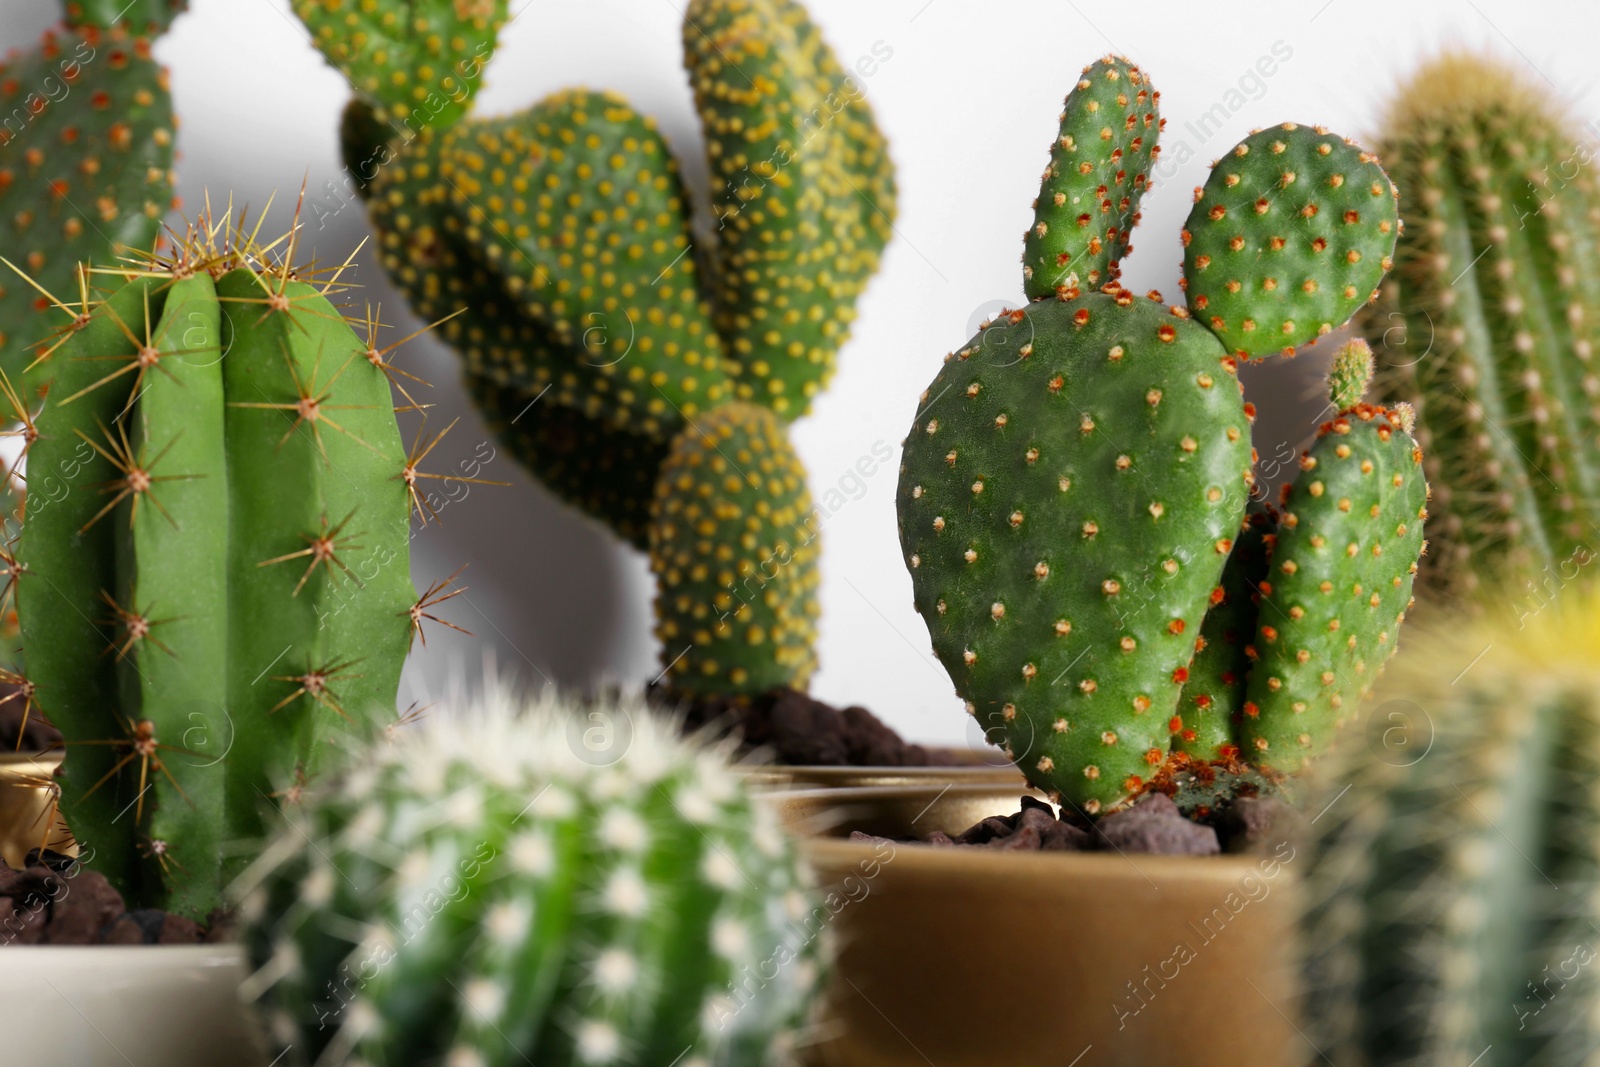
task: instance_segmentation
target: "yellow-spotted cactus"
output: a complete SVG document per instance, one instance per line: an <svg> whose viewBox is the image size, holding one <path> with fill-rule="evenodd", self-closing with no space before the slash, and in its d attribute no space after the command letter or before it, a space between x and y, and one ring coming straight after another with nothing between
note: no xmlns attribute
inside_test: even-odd
<svg viewBox="0 0 1600 1067"><path fill-rule="evenodd" d="M712 175L710 237L697 234L677 158L652 121L614 94L571 89L504 118L401 122L405 102L362 75L340 131L345 160L368 206L385 268L416 310L461 354L470 392L512 453L552 491L648 553L661 585L657 601L664 680L681 695L749 696L778 687L804 687L814 667L818 533L798 459L783 434L829 380L862 292L891 233L896 193L893 169L870 107L800 4L790 0L691 0L684 14L685 62ZM368 46L338 43L332 3L304 0L300 8L337 64ZM712 533L683 520L699 513Z"/></svg>
<svg viewBox="0 0 1600 1067"><path fill-rule="evenodd" d="M723 752L680 737L639 704L572 706L551 697L523 707L498 690L475 705L432 717L372 750L343 779L310 791L286 813L290 823L235 886L256 971L245 991L260 998L286 1063L565 1065L592 1064L757 1066L787 1063L820 973L822 908L813 901L794 850L768 806L751 799ZM617 727L617 749L599 766L578 739L600 719Z"/></svg>
<svg viewBox="0 0 1600 1067"><path fill-rule="evenodd" d="M1215 164L1184 229L1186 306L1131 294L1115 280L1156 146L1158 97L1146 73L1120 57L1091 64L1068 97L1025 248L1024 283L1034 299L952 352L927 392L905 445L898 494L901 545L936 653L986 732L1037 786L1093 815L1135 798L1176 751L1190 758L1251 761L1271 775L1296 770L1323 747L1393 650L1420 549L1426 490L1407 415L1363 403L1371 357L1361 343L1339 354L1329 388L1336 413L1303 461L1279 515L1246 516L1253 487L1252 406L1244 402L1236 365L1327 334L1373 294L1399 233L1395 192L1372 155L1321 128L1285 124L1255 133Z"/></svg>

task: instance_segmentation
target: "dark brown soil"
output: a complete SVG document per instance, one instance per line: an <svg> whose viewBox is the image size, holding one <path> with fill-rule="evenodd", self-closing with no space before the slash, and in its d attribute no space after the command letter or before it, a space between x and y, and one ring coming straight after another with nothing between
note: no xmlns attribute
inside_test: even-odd
<svg viewBox="0 0 1600 1067"><path fill-rule="evenodd" d="M685 729L737 732L743 751L763 750L774 763L785 765L858 766L947 766L964 764L958 753L909 743L864 708L853 706L841 709L794 690L781 689L748 699L699 697L686 704L676 701L663 687L653 686L649 694L653 703L683 712Z"/></svg>
<svg viewBox="0 0 1600 1067"><path fill-rule="evenodd" d="M41 944L85 945L104 944L188 944L228 940L232 931L223 913L214 913L203 927L184 917L147 909L127 911L120 895L100 873L78 866L72 858L52 852L33 851L22 870L13 869L0 859L0 945Z"/></svg>
<svg viewBox="0 0 1600 1067"><path fill-rule="evenodd" d="M0 682L0 751L40 752L60 746L63 740L59 731L43 717L38 708L29 708L26 695L17 685ZM23 727L25 711L27 722ZM18 748L19 730L21 743Z"/></svg>

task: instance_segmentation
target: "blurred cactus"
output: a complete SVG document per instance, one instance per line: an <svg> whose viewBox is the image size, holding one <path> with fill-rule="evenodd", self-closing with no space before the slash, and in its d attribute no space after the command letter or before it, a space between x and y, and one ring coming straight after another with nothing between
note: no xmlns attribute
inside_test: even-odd
<svg viewBox="0 0 1600 1067"><path fill-rule="evenodd" d="M1426 492L1404 414L1361 403L1371 364L1364 344L1340 354L1330 386L1337 408L1285 494L1283 519L1247 519L1254 454L1236 361L1312 341L1345 320L1383 276L1398 228L1394 191L1373 157L1323 129L1286 124L1253 134L1214 166L1184 229L1186 308L1137 297L1114 281L1156 146L1158 97L1145 73L1124 59L1110 56L1088 67L1067 99L1024 254L1024 285L1043 296L947 356L905 443L898 499L901 543L935 650L981 725L1037 786L1093 814L1137 797L1174 751L1203 759L1247 759L1271 774L1294 770L1329 741L1346 699L1366 688L1394 648L1394 631L1409 599ZM1094 187L1084 183L1114 172L1120 192Z"/></svg>
<svg viewBox="0 0 1600 1067"><path fill-rule="evenodd" d="M385 268L420 316L443 321L441 334L463 357L469 390L512 452L550 489L650 554L664 586L657 600L665 679L680 694L752 695L778 685L804 686L813 668L817 535L797 458L782 437L782 424L803 414L830 376L865 285L890 234L896 199L892 165L870 109L798 2L787 0L692 0L685 14L685 60L706 140L716 229L709 243L697 238L677 160L652 121L612 94L567 90L507 118L457 121L401 136L384 103L358 99L346 110L341 130L344 157L367 201ZM670 454L682 462L730 429L746 444L761 442L785 485L774 490L736 461L718 486L663 469ZM725 494L753 506L738 516L705 515L716 536L689 530L673 517L719 505Z"/></svg>
<svg viewBox="0 0 1600 1067"><path fill-rule="evenodd" d="M151 59L150 42L121 25L98 29L90 15L121 6L95 3L83 12L84 28L47 32L39 46L0 64L0 219L0 254L16 269L0 275L0 368L21 382L25 376L30 391L42 388L54 363L38 363L69 334L91 300L88 278L79 274L79 265L110 266L127 249L148 248L173 200L174 121L165 71ZM143 7L152 16L166 4Z"/></svg>
<svg viewBox="0 0 1600 1067"><path fill-rule="evenodd" d="M419 620L410 576L408 515L415 465L399 439L386 366L329 301L337 285L294 263L298 228L265 249L239 218L214 223L204 216L167 251L110 276L123 286L84 307L82 317L49 358L57 370L27 456L34 489L16 558L23 572L16 591L33 698L67 738L62 805L80 841L94 848L97 866L129 898L201 916L218 903L227 843L260 835L272 783L315 774L347 743L392 716L400 670Z"/></svg>
<svg viewBox="0 0 1600 1067"><path fill-rule="evenodd" d="M236 886L256 973L245 988L264 997L276 1041L305 1062L382 1064L714 1064L729 1067L786 1062L818 975L820 947L800 866L769 807L751 801L721 752L680 738L639 704L568 706L553 697L523 708L499 691L447 717L433 718L376 747L341 781L308 792L286 813L291 823ZM621 726L611 762L595 766L576 739L597 717Z"/></svg>
<svg viewBox="0 0 1600 1067"><path fill-rule="evenodd" d="M1600 922L1600 853L1594 830L1600 763L1600 604L1592 594L1575 592L1522 626L1497 622L1414 635L1368 710L1367 745L1320 768L1321 795L1308 798L1307 811L1318 811L1304 869L1305 1034L1325 1062L1394 1065L1477 1063L1481 1067L1585 1063L1594 1057L1600 988L1595 929Z"/></svg>
<svg viewBox="0 0 1600 1067"><path fill-rule="evenodd" d="M1380 148L1405 197L1408 226L1399 247L1398 267L1360 323L1377 348L1379 393L1389 402L1413 402L1436 496L1429 536L1437 546L1423 572L1425 588L1450 597L1471 594L1485 584L1497 593L1572 579L1600 547L1593 532L1600 515L1600 383L1591 361L1600 332L1600 267L1593 234L1600 219L1600 191L1592 171L1594 147L1582 139L1579 123L1561 111L1547 88L1493 59L1449 53L1421 68L1394 98Z"/></svg>

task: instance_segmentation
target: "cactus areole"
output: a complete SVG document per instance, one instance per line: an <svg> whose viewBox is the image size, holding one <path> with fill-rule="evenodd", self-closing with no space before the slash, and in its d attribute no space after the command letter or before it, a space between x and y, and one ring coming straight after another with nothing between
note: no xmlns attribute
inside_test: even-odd
<svg viewBox="0 0 1600 1067"><path fill-rule="evenodd" d="M1371 370L1364 344L1340 355L1329 386L1337 414L1322 430L1277 512L1246 512L1253 490L1252 406L1243 401L1238 362L1310 342L1342 324L1379 284L1399 233L1395 192L1374 157L1324 129L1287 124L1254 133L1215 165L1184 229L1186 306L1128 292L1115 280L1157 147L1159 97L1140 68L1111 56L1091 65L1068 97L1024 250L1024 276L1033 303L1005 314L951 354L927 391L905 445L898 497L900 540L936 653L992 742L1001 744L1033 783L1091 815L1134 797L1175 751L1196 759L1247 759L1271 774L1296 770L1322 747L1391 654L1420 551L1426 488L1405 417L1361 401Z"/></svg>

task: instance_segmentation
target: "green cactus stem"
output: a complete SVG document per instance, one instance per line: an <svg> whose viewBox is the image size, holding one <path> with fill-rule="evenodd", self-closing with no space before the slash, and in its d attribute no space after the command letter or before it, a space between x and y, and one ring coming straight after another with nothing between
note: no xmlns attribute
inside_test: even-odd
<svg viewBox="0 0 1600 1067"><path fill-rule="evenodd" d="M1050 158L1034 208L1034 223L1026 234L1023 258L1026 295L1032 300L1053 296L1058 289L1094 289L1118 278L1117 262L1131 249L1131 231L1139 220L1139 206L1159 151L1157 140L1164 123L1159 117L1159 95L1139 68L1121 57L1108 56L1087 67L1064 104L1059 135L1051 147Z"/></svg>
<svg viewBox="0 0 1600 1067"><path fill-rule="evenodd" d="M1420 450L1411 435L1413 415L1409 408L1387 409L1358 402L1321 427L1315 444L1301 456L1299 476L1283 490L1280 526L1270 555L1270 580L1260 584L1262 603L1253 651L1258 659L1250 674L1241 739L1252 760L1267 768L1293 772L1321 750L1370 689L1397 646L1398 631L1412 602L1413 581L1423 552L1428 493ZM1357 339L1335 359L1332 394L1336 398L1362 395L1366 381L1360 370L1371 367L1370 349Z"/></svg>
<svg viewBox="0 0 1600 1067"><path fill-rule="evenodd" d="M87 312L88 279L79 275L79 264L110 266L126 248L148 247L173 200L173 116L165 71L151 59L149 42L119 26L104 32L96 29L47 33L38 47L0 65L0 220L0 253L16 268L0 277L0 365L15 379L64 339ZM43 387L48 377L43 365L26 379L30 387Z"/></svg>
<svg viewBox="0 0 1600 1067"><path fill-rule="evenodd" d="M388 0L353 4L338 0L294 0L293 10L307 26L318 49L345 75L359 94L392 110L395 120L412 131L452 125L465 114L482 83L483 73L495 49L498 32L508 17L507 0Z"/></svg>
<svg viewBox="0 0 1600 1067"><path fill-rule="evenodd" d="M1345 697L1365 691L1393 648L1420 549L1426 488L1402 413L1357 404L1331 422L1306 465L1326 469L1295 484L1279 533L1266 517L1245 522L1255 458L1236 360L1312 340L1342 323L1387 271L1396 231L1395 193L1374 158L1324 130L1287 124L1250 137L1216 166L1184 233L1186 308L1135 297L1113 280L1092 293L1041 275L1042 256L1064 256L1074 275L1115 277L1160 127L1150 82L1129 62L1114 58L1090 66L1068 101L1023 258L1026 284L1044 295L946 357L905 442L897 500L901 544L933 646L974 715L1035 785L1088 814L1110 811L1149 788L1170 761L1251 761L1267 779L1293 769L1329 741ZM1096 174L1117 173L1129 195L1115 201L1097 185L1101 211L1069 240L1060 232ZM1338 359L1332 389L1341 400L1362 395L1371 361L1363 347ZM1273 344L1262 347L1241 314L1265 325ZM1312 640L1294 627L1301 618L1328 631Z"/></svg>
<svg viewBox="0 0 1600 1067"><path fill-rule="evenodd" d="M649 541L652 570L657 578L656 617L668 688L681 692L750 695L781 687L804 689L815 666L819 536L803 469L774 413L756 405L732 402L688 426L675 441L658 477Z"/></svg>
<svg viewBox="0 0 1600 1067"><path fill-rule="evenodd" d="M1303 860L1304 1023L1308 1040L1331 1062L1387 1066L1478 1062L1483 1067L1583 1063L1595 1046L1594 1005L1600 990L1593 933L1600 918L1600 855L1594 832L1600 745L1600 606L1591 592L1577 591L1524 624L1501 619L1408 637L1408 646L1379 687L1365 732L1369 742L1329 762L1306 809L1319 812Z"/></svg>
<svg viewBox="0 0 1600 1067"><path fill-rule="evenodd" d="M26 574L16 590L29 674L40 709L60 727L71 749L63 777L63 810L97 865L129 899L201 916L217 905L230 843L261 836L275 783L317 774L349 742L392 716L401 667L412 638L415 594L410 581L407 465L384 372L320 287L294 275L292 235L283 265L269 265L247 229L229 229L215 254L219 230L203 218L170 256L151 258L146 272L91 308L85 322L52 354L56 376L29 455L30 470L56 472L66 491L31 502L17 557Z"/></svg>
<svg viewBox="0 0 1600 1067"><path fill-rule="evenodd" d="M308 792L287 814L291 822L238 885L248 944L258 970L246 984L246 995L264 995L274 1036L291 1063L350 1058L391 1067L428 1064L699 1064L735 1067L786 1062L820 970L816 914L796 853L768 807L751 801L721 753L684 740L637 703L569 706L553 698L526 708L498 690L478 705L435 716L374 749L341 781ZM599 721L617 727L618 748L604 766L592 764L577 737Z"/></svg>
<svg viewBox="0 0 1600 1067"><path fill-rule="evenodd" d="M66 21L68 25L77 28L115 29L121 27L148 34L164 33L175 18L187 9L187 0L66 0Z"/></svg>
<svg viewBox="0 0 1600 1067"><path fill-rule="evenodd" d="M1399 230L1398 193L1373 155L1319 127L1312 129L1287 123L1253 133L1215 164L1205 188L1198 191L1183 234L1185 283L1190 311L1238 355L1249 358L1289 351L1331 332L1377 294L1377 286L1390 267Z"/></svg>
<svg viewBox="0 0 1600 1067"><path fill-rule="evenodd" d="M1376 392L1386 403L1415 403L1435 499L1430 535L1435 547L1423 572L1424 587L1446 598L1519 591L1521 583L1560 570L1568 580L1600 544L1600 380L1591 364L1600 326L1600 266L1594 236L1600 210L1590 145L1577 136L1578 123L1554 104L1548 89L1493 59L1449 53L1422 67L1395 97L1380 145L1406 197L1408 226L1399 248L1398 268L1360 324L1374 343L1378 358Z"/></svg>

